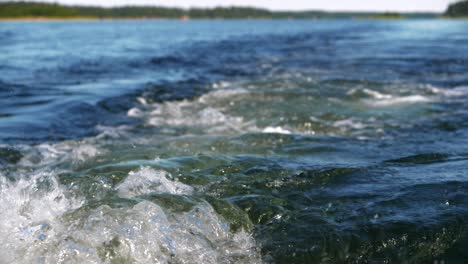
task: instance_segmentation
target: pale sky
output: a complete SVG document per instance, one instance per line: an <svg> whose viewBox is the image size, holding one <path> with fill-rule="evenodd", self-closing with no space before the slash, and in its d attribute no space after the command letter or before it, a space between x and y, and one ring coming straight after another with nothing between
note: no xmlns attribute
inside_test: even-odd
<svg viewBox="0 0 468 264"><path fill-rule="evenodd" d="M79 4L109 6L134 5L152 5L178 7L203 7L226 6L246 6L261 7L276 10L323 10L346 11L433 11L440 12L444 11L450 2L454 2L457 0L308 0L216 0L126 0L54 0L50 2L56 2L66 4Z"/></svg>

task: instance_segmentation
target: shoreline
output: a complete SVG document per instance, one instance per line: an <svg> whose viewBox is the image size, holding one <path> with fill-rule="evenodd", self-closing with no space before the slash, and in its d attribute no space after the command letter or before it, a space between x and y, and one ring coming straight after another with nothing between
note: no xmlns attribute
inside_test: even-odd
<svg viewBox="0 0 468 264"><path fill-rule="evenodd" d="M123 20L121 21L136 20L170 20L168 19L175 20L179 20L181 19L161 18L109 18L87 17L15 17L13 18L0 18L0 22L36 22L59 21L113 21L117 20L118 21Z"/></svg>
<svg viewBox="0 0 468 264"><path fill-rule="evenodd" d="M464 17L452 17L442 16L431 18L422 18L400 17L345 17L347 18L340 17L332 18L334 17L314 18L245 18L186 18L142 17L108 17L104 18L94 17L34 17L25 16L27 17L8 17L0 18L0 22L54 22L52 21L62 22L97 21L128 21L159 20L157 21L166 20L176 21L205 20L336 20L394 20L419 20L430 19L453 20L464 20L468 19L468 16Z"/></svg>
<svg viewBox="0 0 468 264"><path fill-rule="evenodd" d="M37 17L22 17L18 18L0 18L0 22L51 22L55 21L60 22L75 22L84 21L82 22L91 21L134 21L166 20L177 21L184 21L211 20L215 21L218 20L313 20L370 20L415 20L434 19L459 20L468 19L468 17L454 18L441 17L433 18L388 18L370 17L336 18L196 18L190 19L168 18L105 18L85 17L63 18Z"/></svg>
<svg viewBox="0 0 468 264"><path fill-rule="evenodd" d="M71 18L57 17L14 17L12 18L0 18L0 22L7 22L12 21L10 22L19 21L23 21L27 22L28 21L32 22L51 21L92 21L99 20L98 18L88 17L75 17Z"/></svg>

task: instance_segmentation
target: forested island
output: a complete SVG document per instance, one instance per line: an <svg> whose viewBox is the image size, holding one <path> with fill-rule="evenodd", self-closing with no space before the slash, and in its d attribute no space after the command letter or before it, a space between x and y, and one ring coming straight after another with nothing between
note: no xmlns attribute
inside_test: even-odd
<svg viewBox="0 0 468 264"><path fill-rule="evenodd" d="M300 11L296 12L284 11L273 11L265 9L248 7L227 7L205 8L192 8L188 9L151 6L127 6L108 8L93 6L71 6L52 3L26 2L4 2L0 4L0 18L5 19L39 18L50 19L142 19L146 18L177 19L243 19L310 19L333 18L359 18L363 19L370 18L397 19L404 18L432 18L440 16L436 13L406 13L402 14L394 13L360 12L335 12L313 11Z"/></svg>
<svg viewBox="0 0 468 264"><path fill-rule="evenodd" d="M468 18L468 1L462 1L450 5L444 15L448 17L464 17Z"/></svg>

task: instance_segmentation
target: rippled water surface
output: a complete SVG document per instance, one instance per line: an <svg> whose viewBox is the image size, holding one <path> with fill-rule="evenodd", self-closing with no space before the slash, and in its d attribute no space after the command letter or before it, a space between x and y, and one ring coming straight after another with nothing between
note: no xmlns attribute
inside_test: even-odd
<svg viewBox="0 0 468 264"><path fill-rule="evenodd" d="M192 21L2 22L0 28L0 263L433 263L467 263L468 236L468 21L443 20L374 21L324 20L320 21Z"/></svg>

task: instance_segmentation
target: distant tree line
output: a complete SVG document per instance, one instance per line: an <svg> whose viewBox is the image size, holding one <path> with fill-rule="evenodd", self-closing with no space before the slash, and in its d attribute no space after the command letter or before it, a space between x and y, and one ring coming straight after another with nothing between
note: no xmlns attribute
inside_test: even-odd
<svg viewBox="0 0 468 264"><path fill-rule="evenodd" d="M453 17L468 17L468 1L462 1L449 5L445 13L446 16Z"/></svg>
<svg viewBox="0 0 468 264"><path fill-rule="evenodd" d="M205 8L193 8L189 9L148 6L128 6L108 8L89 6L67 6L51 3L29 2L0 2L0 18L42 17L59 18L74 18L78 17L89 18L99 18L103 19L110 18L180 18L185 17L197 19L205 18L210 19L222 18L229 19L261 18L276 19L283 19L290 18L299 19L322 18L362 18L385 17L387 13L357 12L333 12L311 11L289 12L282 11L278 12L265 9L246 7L227 7ZM411 14L405 14L404 17L415 18L424 17L437 17L436 13L413 13ZM403 17L398 14L392 14L393 17Z"/></svg>
<svg viewBox="0 0 468 264"><path fill-rule="evenodd" d="M27 2L0 2L0 17L8 18L29 17L45 17L68 18L79 17L102 18L178 18L186 16L193 18L271 18L273 15L271 11L263 9L244 7L220 7L208 9L198 8L187 9L147 6L129 6L109 8L86 6L67 6L51 3Z"/></svg>
<svg viewBox="0 0 468 264"><path fill-rule="evenodd" d="M55 4L36 3L16 2L7 2L1 3L0 1L0 17L9 17L13 18L18 17L70 17L79 16L79 14L75 8L66 7Z"/></svg>

